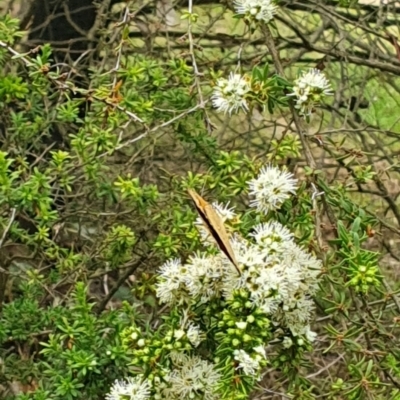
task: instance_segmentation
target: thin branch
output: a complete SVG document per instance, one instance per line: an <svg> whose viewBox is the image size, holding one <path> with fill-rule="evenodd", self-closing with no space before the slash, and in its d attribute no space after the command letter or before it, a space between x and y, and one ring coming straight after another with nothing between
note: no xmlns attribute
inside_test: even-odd
<svg viewBox="0 0 400 400"><path fill-rule="evenodd" d="M7 225L3 232L2 238L0 240L0 248L2 247L6 237L10 229L12 224L14 221L16 213L16 208L12 208L11 211L11 215L10 217Z"/></svg>

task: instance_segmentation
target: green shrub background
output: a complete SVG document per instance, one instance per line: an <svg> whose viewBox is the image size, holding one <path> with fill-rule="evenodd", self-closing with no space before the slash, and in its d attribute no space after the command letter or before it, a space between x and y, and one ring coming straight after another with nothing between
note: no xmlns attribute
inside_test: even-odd
<svg viewBox="0 0 400 400"><path fill-rule="evenodd" d="M330 31L315 41L317 47L331 48L324 72L331 80L336 94L314 115L306 134L318 167L309 166L288 108L278 103L272 114L260 109L234 116L215 114L209 101L213 85L218 76L227 76L237 65L239 48L242 71L249 72L267 65L271 76L274 62L266 49L262 32L249 32L241 20L235 19L230 5L196 7L190 32L196 45L191 49L186 19L178 19L177 35L163 30L147 37L125 16L141 8L130 3L114 6L108 22L99 32L98 54L85 66L57 63L50 44L26 51L19 21L6 14L0 20L0 370L0 398L24 400L103 399L113 381L134 373L120 335L134 323L145 330L150 328L165 310L158 305L154 289L157 268L172 257L186 258L202 246L194 221L197 215L185 190L195 186L206 198L234 204L245 216L237 223L244 232L255 216L248 210L247 183L268 162L287 167L302 181L295 202L286 204L279 217L295 231L297 240L324 261L323 283L316 299L317 313L314 329L319 335L314 347L292 357L276 357L254 394L254 398L334 399L400 399L400 371L398 275L400 221L398 171L398 78L395 73L340 57L328 44L337 37ZM285 2L273 32L276 38L286 38L280 48L282 61L289 59L306 33L311 33L324 23L325 14L292 9ZM355 27L348 21L365 21L369 11L360 5L323 2L337 13L343 32L349 32L348 43L360 36L359 53L374 42L377 55L398 68L395 47L384 44L379 47L371 33ZM321 59L318 49L309 49L285 68L288 80L296 77L299 71L313 65ZM368 107L353 111L339 103L353 96L370 101ZM318 182L320 219L316 226L314 203L310 203L311 182ZM185 7L173 6L179 15L185 16ZM213 45L220 38L226 47ZM380 32L376 20L369 24ZM383 9L389 19L391 9Z"/></svg>

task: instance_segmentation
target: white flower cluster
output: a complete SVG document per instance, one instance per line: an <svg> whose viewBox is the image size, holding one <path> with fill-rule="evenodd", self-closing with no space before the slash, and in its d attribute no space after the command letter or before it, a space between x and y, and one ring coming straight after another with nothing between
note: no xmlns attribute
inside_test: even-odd
<svg viewBox="0 0 400 400"><path fill-rule="evenodd" d="M203 338L202 331L201 333L200 327L194 324L190 324L187 332L187 336L189 341L194 347L198 347L201 342Z"/></svg>
<svg viewBox="0 0 400 400"><path fill-rule="evenodd" d="M111 389L109 394L106 395L106 400L146 400L150 398L150 387L149 383L140 376L139 376L121 381L116 380Z"/></svg>
<svg viewBox="0 0 400 400"><path fill-rule="evenodd" d="M308 335L309 325L313 310L313 301L308 298L318 290L318 277L321 267L320 261L295 244L290 232L278 222L271 222L256 226L253 234L254 242L236 237L233 246L238 262L245 266L239 285L230 275L229 280L225 280L224 295L229 298L235 288L244 288L248 291L251 301L268 315L275 325L291 331L294 336L301 335Z"/></svg>
<svg viewBox="0 0 400 400"><path fill-rule="evenodd" d="M189 356L181 352L173 352L169 355L174 366L172 370L165 377L166 384L162 383L160 394L162 399L176 400L185 399L195 399L216 400L220 397L215 393L215 389L222 376L215 370L215 366L211 363L196 356Z"/></svg>
<svg viewBox="0 0 400 400"><path fill-rule="evenodd" d="M224 286L221 277L227 274L231 269L228 263L229 261L220 254L213 256L200 256L196 255L190 258L186 264L182 264L180 260L175 259L164 264L160 270L160 279L157 284L157 295L162 303L171 304L188 304L191 298L195 298L205 303L213 299L217 296L221 296L223 291Z"/></svg>
<svg viewBox="0 0 400 400"><path fill-rule="evenodd" d="M269 316L275 325L279 325L283 329L289 329L294 336L301 335L309 335L309 324L313 310L313 301L308 298L318 290L318 277L321 267L320 261L295 244L291 233L279 223L275 221L255 226L253 236L254 242L236 236L232 243L239 264L243 266L242 276L238 277L231 273L221 277L223 284L222 290L226 298L231 298L235 290L243 288L249 293L252 302Z"/></svg>
<svg viewBox="0 0 400 400"><path fill-rule="evenodd" d="M267 213L270 210L277 209L286 200L291 197L289 196L295 193L297 181L290 172L285 172L271 166L266 166L261 171L259 175L256 179L251 180L249 184L250 188L250 195L254 196L254 199L250 205L256 207L258 211Z"/></svg>
<svg viewBox="0 0 400 400"><path fill-rule="evenodd" d="M301 77L296 80L293 88L293 92L288 95L296 98L296 103L295 107L300 110L300 113L304 115L310 115L315 106L318 105L324 96L332 95L331 86L324 74L319 69L313 68L308 71L303 73Z"/></svg>
<svg viewBox="0 0 400 400"><path fill-rule="evenodd" d="M258 346L253 349L254 353L253 355L249 355L246 351L242 350L242 349L234 351L234 358L238 363L237 369L242 369L243 373L250 376L257 376L259 380L262 377L259 375L260 367L260 363L262 359L266 359L266 353L264 347Z"/></svg>
<svg viewBox="0 0 400 400"><path fill-rule="evenodd" d="M211 98L213 105L217 110L217 111L232 114L232 112L236 112L240 109L246 112L248 111L248 104L246 99L246 95L251 89L249 78L243 77L239 74L231 73L228 79L224 78L218 79Z"/></svg>
<svg viewBox="0 0 400 400"><path fill-rule="evenodd" d="M121 381L115 381L110 391L106 396L106 400L147 400L151 398L156 400L160 399L176 400L201 398L207 400L216 400L220 397L215 394L215 387L222 377L215 369L213 364L196 356L189 356L181 352L172 351L169 355L173 366L169 372L165 371L164 379L155 378L154 382L151 386L141 375ZM151 389L152 385L154 390L155 395L151 396Z"/></svg>
<svg viewBox="0 0 400 400"><path fill-rule="evenodd" d="M253 304L262 310L277 325L281 326L282 330L289 329L293 335L305 335L310 338L309 324L313 309L313 303L310 297L318 289L318 277L321 267L320 261L295 244L292 233L278 222L271 221L254 227L249 240L237 235L230 241L237 260L242 269L242 275L238 276L229 265L230 261L221 253L206 256L194 255L184 264L179 260L169 261L160 268L160 279L157 285L157 294L161 302L169 304L188 304L192 300L204 303L223 297L230 300L238 289L246 290ZM264 212L277 207L295 191L296 180L291 174L270 166L262 169L258 177L250 182L251 193L255 198L251 205ZM225 220L229 216L235 216L230 208L229 213L220 206L218 207Z"/></svg>
<svg viewBox="0 0 400 400"><path fill-rule="evenodd" d="M192 323L190 323L187 329L188 330L182 329L178 329L173 332L174 339L179 340L186 336L190 343L193 347L198 347L201 342L202 341L204 336L202 332L201 331L199 326ZM184 323L182 323L182 326L184 326Z"/></svg>
<svg viewBox="0 0 400 400"><path fill-rule="evenodd" d="M267 23L272 20L277 11L277 7L272 0L234 0L234 6L237 13L246 16L244 17L251 21L253 20Z"/></svg>
<svg viewBox="0 0 400 400"><path fill-rule="evenodd" d="M185 264L176 259L169 261L160 268L160 275L156 288L160 302L173 306L180 306L184 311L179 327L166 333L168 344L178 340L181 346L169 353L170 363L168 369L162 368L161 377L157 375L151 383L140 376L123 381L115 382L105 400L193 399L217 400L219 386L223 377L219 369L213 363L198 356L186 354L186 343L193 350L203 343L206 335L191 319L191 307L223 299L236 301L238 293L249 305L247 310L256 309L258 317L247 315L241 320L235 321L234 332L245 332L256 318L263 318L262 313L282 340L282 346L287 349L295 343L302 345L305 340L312 341L316 338L309 326L314 306L310 298L317 290L321 264L318 260L295 243L293 234L276 220L255 225L248 239L237 235L232 238L231 244L241 270L240 276L232 269L226 256L220 252L216 255L193 255ZM250 204L262 213L278 208L295 191L296 181L293 175L268 165L261 170L259 176L250 182L250 191L254 199ZM232 353L237 371L259 381L267 361L267 355L262 342L251 348L236 348ZM217 204L215 208L225 222L235 217L233 209ZM133 331L132 338L139 343L140 332Z"/></svg>

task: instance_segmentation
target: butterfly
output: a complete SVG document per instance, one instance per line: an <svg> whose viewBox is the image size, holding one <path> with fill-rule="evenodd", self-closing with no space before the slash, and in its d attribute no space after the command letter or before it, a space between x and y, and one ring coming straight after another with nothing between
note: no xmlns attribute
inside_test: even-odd
<svg viewBox="0 0 400 400"><path fill-rule="evenodd" d="M224 222L213 206L204 199L196 192L192 189L188 189L188 192L194 202L196 209L210 234L216 242L219 248L227 257L235 268L236 272L241 276L241 271L230 243L228 234L225 228Z"/></svg>

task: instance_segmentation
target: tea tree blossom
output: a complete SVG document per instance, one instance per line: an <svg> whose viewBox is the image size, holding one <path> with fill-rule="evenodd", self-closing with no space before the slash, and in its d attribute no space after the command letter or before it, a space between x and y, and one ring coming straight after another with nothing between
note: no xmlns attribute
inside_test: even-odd
<svg viewBox="0 0 400 400"><path fill-rule="evenodd" d="M260 174L248 182L251 204L260 214L268 213L267 217L260 215L261 221L268 221L247 226L247 235L237 232L231 234L230 243L241 270L240 275L233 271L227 258L221 251L193 254L184 261L177 259L168 261L160 267L156 293L160 303L164 303L172 310L170 318L166 318L161 330L152 336L135 328L127 330L125 343L133 355L131 364L143 371L152 363L152 373L147 384L139 379L126 382L117 380L106 400L125 400L126 393L135 393L135 400L154 399L194 399L217 400L231 389L233 398L238 387L245 388L246 382L255 382L260 379L270 357L265 350L271 340L277 339L283 350L291 347L293 352L314 340L317 335L311 331L310 325L314 312L312 297L318 289L321 262L307 251L296 243L294 234L279 222L272 219L271 211L275 210L296 191L297 183L295 177L290 173L269 165L261 169ZM239 215L238 210L216 202L214 206L225 223ZM199 219L197 226L207 247L218 246L214 241L209 241L202 223ZM239 387L233 382L240 382Z"/></svg>
<svg viewBox="0 0 400 400"><path fill-rule="evenodd" d="M201 342L203 338L202 336L203 336L199 327L200 326L198 326L194 324L190 324L190 325L187 332L187 336L189 341L194 347L198 347Z"/></svg>
<svg viewBox="0 0 400 400"><path fill-rule="evenodd" d="M265 247L269 246L271 251L278 252L282 252L286 250L285 244L291 241L293 237L293 235L288 229L277 222L272 221L265 224L260 224L255 226L252 233L249 234L255 239L256 243Z"/></svg>
<svg viewBox="0 0 400 400"><path fill-rule="evenodd" d="M231 73L228 79L224 78L218 79L211 98L214 107L220 112L232 114L238 112L241 108L245 113L249 109L246 95L250 92L251 88L249 78L237 74Z"/></svg>
<svg viewBox="0 0 400 400"><path fill-rule="evenodd" d="M234 0L234 6L237 13L243 15L247 20L252 21L257 21L266 23L270 22L273 18L277 11L277 7L272 0Z"/></svg>
<svg viewBox="0 0 400 400"><path fill-rule="evenodd" d="M258 360L254 359L248 354L243 350L235 350L234 353L234 359L239 362L238 363L238 368L242 369L245 375L256 375L259 369L259 364Z"/></svg>
<svg viewBox="0 0 400 400"><path fill-rule="evenodd" d="M234 358L238 363L237 369L241 369L245 375L253 376L258 379L261 377L261 370L266 364L266 356L265 349L261 346L257 346L251 350L253 350L251 355L245 351L241 349L234 351Z"/></svg>
<svg viewBox="0 0 400 400"><path fill-rule="evenodd" d="M256 208L258 211L267 212L271 210L276 209L295 192L297 181L291 173L279 170L279 169L269 165L262 168L257 178L250 181L249 185L250 191L250 195L255 196L250 205Z"/></svg>
<svg viewBox="0 0 400 400"><path fill-rule="evenodd" d="M295 336L308 335L313 306L310 296L315 293L318 287L318 277L321 267L321 262L294 243L294 235L285 227L278 222L272 220L267 223L255 225L248 239L237 234L231 238L231 244L239 264L243 266L243 272L241 276L232 273L229 267L229 261L220 252L216 255L192 256L181 270L180 280L183 284L180 288L182 296L188 295L193 301L205 304L221 297L233 301L238 290L244 290L253 306L281 325L282 329L289 330ZM269 165L261 169L259 175L249 182L250 193L255 199L250 203L261 212L267 212L278 207L295 192L297 181L292 174ZM161 301L172 305L180 298L179 289L173 296L166 293L177 289L172 279L166 278L176 273L175 263L167 262L162 268L157 293ZM234 209L225 209L219 204L220 213L232 218L235 214ZM239 322L236 326L245 329L245 323ZM200 224L198 229L203 229Z"/></svg>
<svg viewBox="0 0 400 400"><path fill-rule="evenodd" d="M318 105L322 99L326 96L332 95L331 86L324 74L320 70L313 68L308 71L303 73L295 82L293 88L293 92L288 95L295 97L295 108L299 109L300 114L306 115L310 115L316 105Z"/></svg>
<svg viewBox="0 0 400 400"><path fill-rule="evenodd" d="M227 299L233 299L237 290L245 290L253 304L268 316L273 316L286 329L291 330L293 335L301 335L307 332L313 309L313 303L309 298L318 288L318 275L321 268L321 262L295 244L293 234L276 220L266 223L255 225L248 239L236 234L230 241L239 264L244 265L242 277L231 273L227 265L229 262L223 254L191 257L183 268L179 269L181 277L172 279L177 270L176 263L167 262L162 268L157 294L162 302L171 304L186 295L201 303L207 303L222 296ZM255 197L251 204L263 213L278 207L295 191L297 181L291 173L280 170L272 166L263 167L258 176L249 182L250 194ZM181 292L177 291L177 279L182 283L180 287ZM228 218L236 214L229 208ZM222 214L225 210L219 205Z"/></svg>
<svg viewBox="0 0 400 400"><path fill-rule="evenodd" d="M178 297L184 302L183 289L182 289L185 284L184 278L186 273L186 266L182 265L181 261L177 259L174 259L167 262L164 267L160 269L160 276L162 277L162 281L159 282L157 286L157 292L160 299L163 303L170 303L174 301Z"/></svg>
<svg viewBox="0 0 400 400"><path fill-rule="evenodd" d="M146 400L150 398L150 385L146 380L142 380L142 376L135 376L137 377L127 379L122 381L115 381L111 389L109 394L106 395L106 400Z"/></svg>
<svg viewBox="0 0 400 400"><path fill-rule="evenodd" d="M165 378L168 385L163 392L163 398L172 400L185 399L194 399L201 398L207 400L216 400L220 397L215 392L216 386L222 377L215 369L213 364L196 356L187 356L182 354L178 357L173 357L174 365L173 369Z"/></svg>

